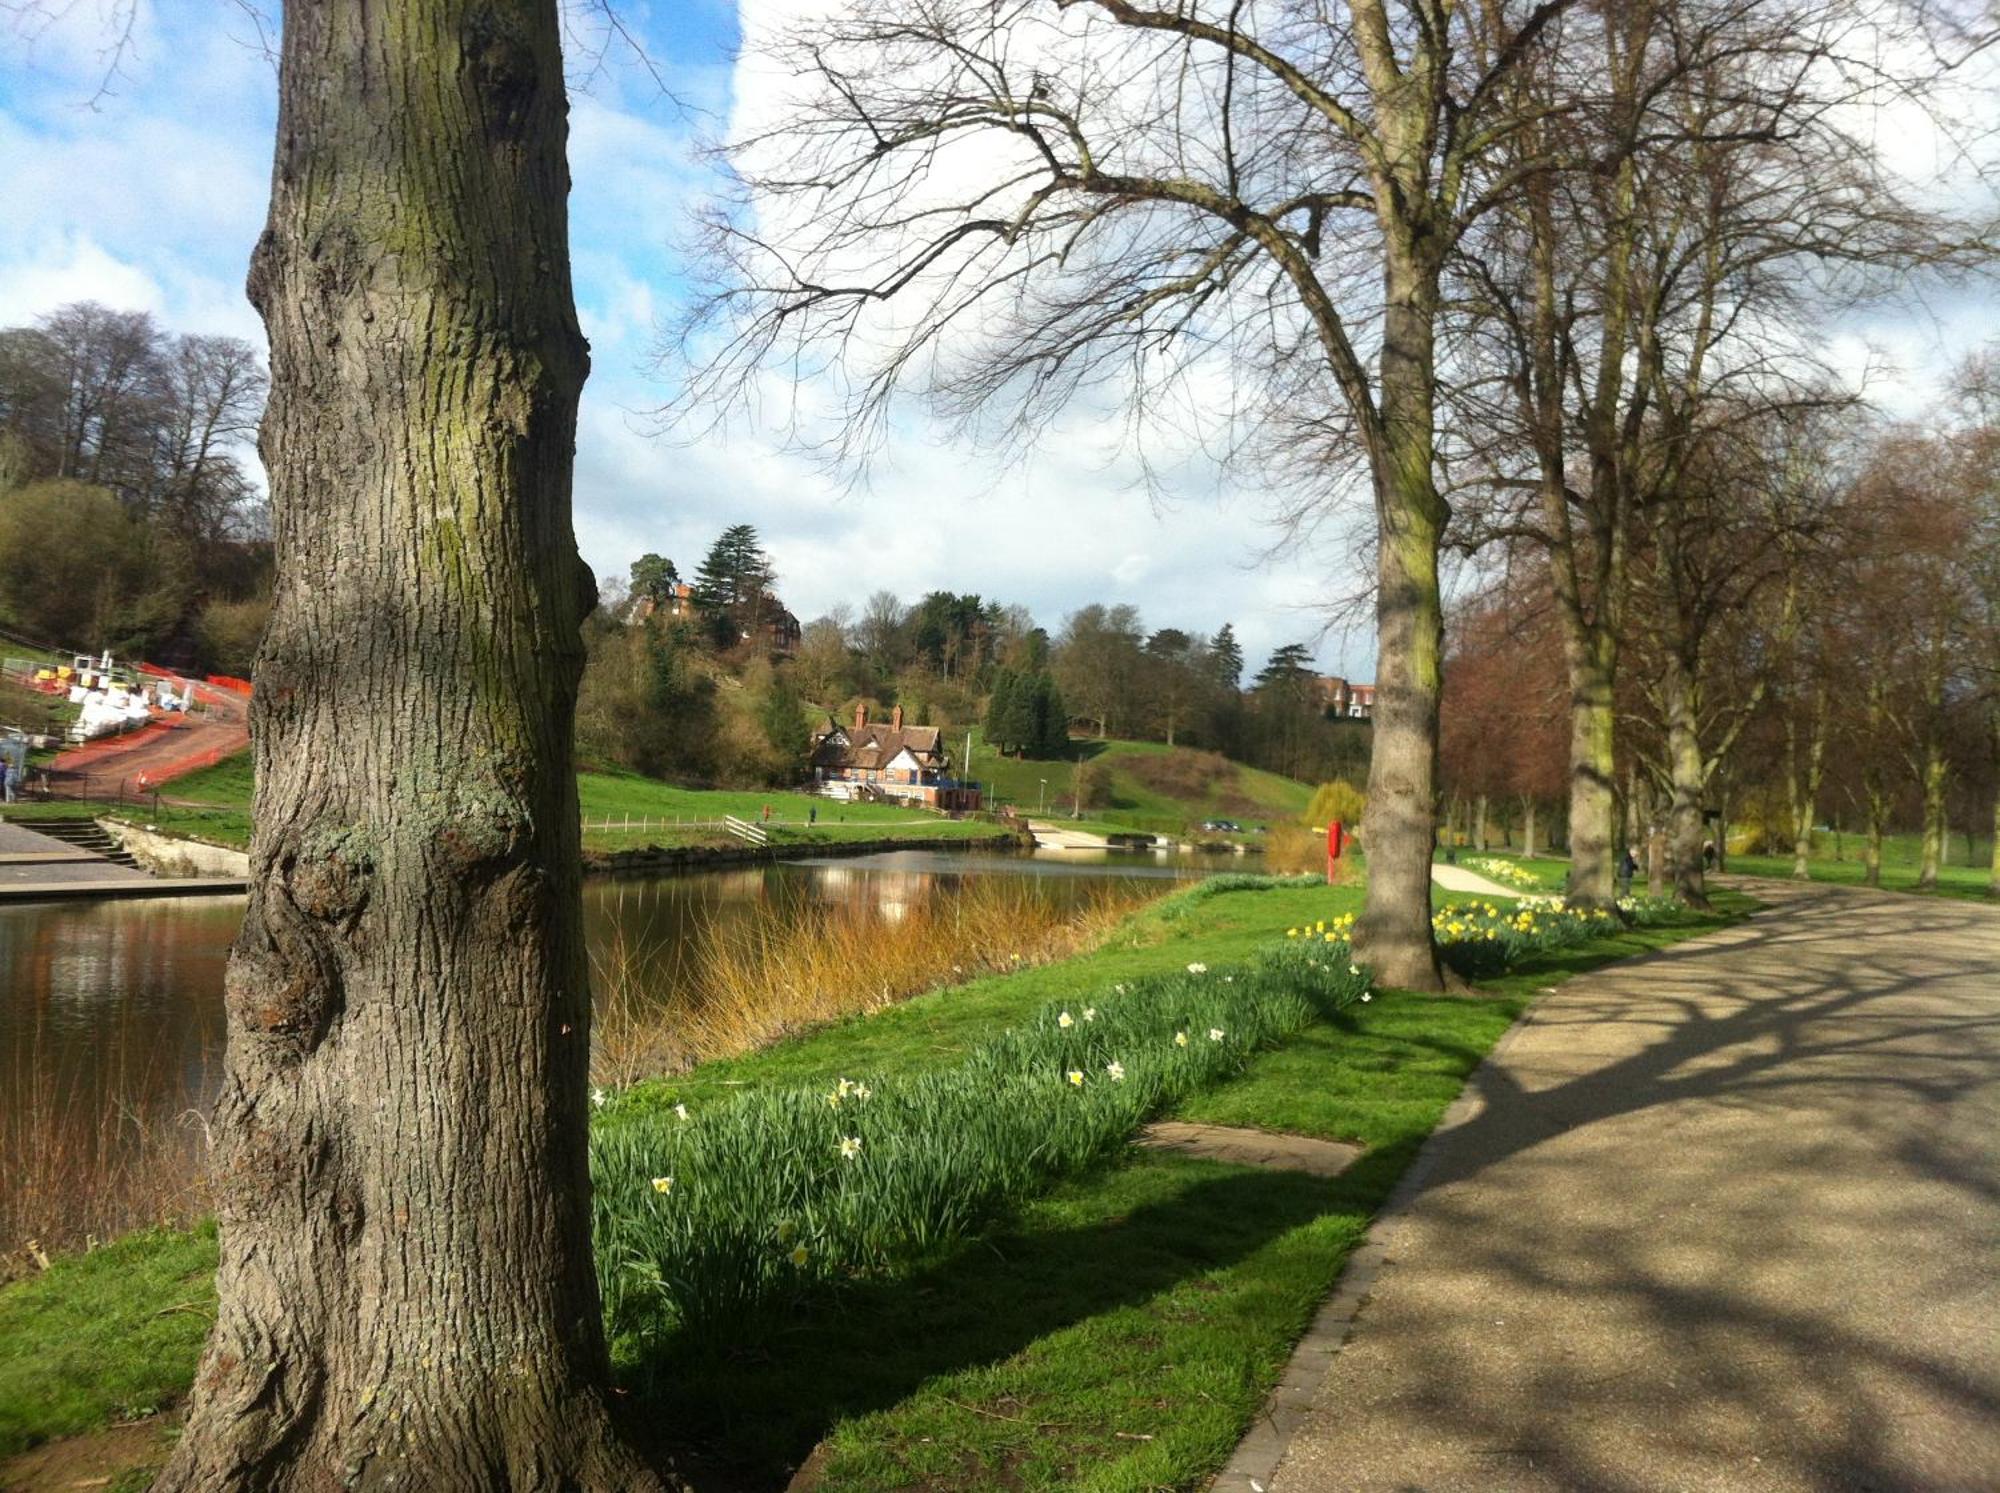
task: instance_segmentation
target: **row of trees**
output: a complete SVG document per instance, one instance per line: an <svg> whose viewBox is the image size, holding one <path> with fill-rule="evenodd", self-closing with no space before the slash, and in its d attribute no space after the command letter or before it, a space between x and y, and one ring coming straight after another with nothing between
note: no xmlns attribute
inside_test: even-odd
<svg viewBox="0 0 2000 1493"><path fill-rule="evenodd" d="M1754 410L1806 407L1827 393L1811 356L1829 306L1872 289L1879 274L1969 259L1977 236L1924 211L1878 153L1875 121L1892 105L1920 119L1959 39L1941 7L1765 0L1652 0L1613 6L1534 0L1468 6L1363 0L1336 6L855 0L758 40L798 87L769 126L736 142L740 197L709 220L714 287L689 328L703 363L686 399L736 398L767 369L839 359L848 373L827 440L864 453L905 392L1004 442L1028 442L1072 397L1126 398L1140 429L1168 433L1158 411L1216 410L1239 469L1260 460L1303 529L1357 486L1369 493L1378 657L1367 826L1371 868L1359 948L1390 983L1438 988L1428 911L1442 669L1441 545L1518 535L1544 554L1570 682L1574 893L1609 899L1616 810L1612 745L1630 557L1645 543L1671 577L1704 537L1677 499L1734 463L1732 431ZM1685 638L1662 652L1677 860L1699 852L1692 681Z"/></svg>
<svg viewBox="0 0 2000 1493"><path fill-rule="evenodd" d="M267 380L255 349L235 338L165 332L148 315L85 302L63 306L28 325L0 329L0 627L52 647L143 655L180 666L246 672L268 608L270 553L264 502L247 451L263 406Z"/></svg>
<svg viewBox="0 0 2000 1493"><path fill-rule="evenodd" d="M1879 881L1884 835L1893 828L1920 832L1918 886L1935 886L1951 822L1969 836L2000 821L2000 358L1988 353L1962 366L1944 403L1923 420L1891 424L1834 398L1787 408L1736 412L1726 438L1699 442L1674 497L1649 505L1622 561L1629 598L1610 643L1624 665L1614 680L1604 764L1608 792L1618 805L1612 835L1640 843L1656 825L1668 832L1667 871L1681 896L1700 901L1705 846L1726 852L1729 826L1740 823L1792 856L1795 875L1806 875L1816 827L1832 819L1856 828L1867 881ZM1446 671L1443 758L1446 792L1476 804L1506 800L1530 815L1570 794L1557 727L1571 680L1559 592L1545 547L1517 538L1498 552L1508 563L1456 613Z"/></svg>

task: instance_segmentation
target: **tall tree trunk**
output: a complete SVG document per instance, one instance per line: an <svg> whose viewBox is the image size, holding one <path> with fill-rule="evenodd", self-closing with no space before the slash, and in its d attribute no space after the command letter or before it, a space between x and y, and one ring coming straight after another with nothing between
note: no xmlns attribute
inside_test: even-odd
<svg viewBox="0 0 2000 1493"><path fill-rule="evenodd" d="M1695 669L1679 657L1669 654L1663 688L1666 719L1670 798L1668 813L1668 845L1674 893L1692 907L1708 908L1702 853L1703 832L1702 797L1706 782L1705 761L1699 734L1699 689Z"/></svg>
<svg viewBox="0 0 2000 1493"><path fill-rule="evenodd" d="M1565 638L1570 688L1570 869L1567 886L1568 899L1585 905L1607 907L1616 900L1616 854L1618 819L1614 747L1615 738L1614 683L1615 639L1578 636Z"/></svg>
<svg viewBox="0 0 2000 1493"><path fill-rule="evenodd" d="M1996 788L1992 814L1993 837L1990 852L1989 881L1987 892L1990 897L2000 898L2000 710L1996 710L1989 720L1989 745L1992 755Z"/></svg>
<svg viewBox="0 0 2000 1493"><path fill-rule="evenodd" d="M1381 361L1382 434L1372 460L1378 529L1377 686L1364 836L1368 865L1365 907L1356 928L1356 950L1378 981L1388 986L1435 991L1445 987L1431 928L1431 873L1434 848L1443 615L1437 554L1447 513L1434 478L1434 320L1437 302L1437 271L1420 264L1410 246L1392 242L1387 258Z"/></svg>
<svg viewBox="0 0 2000 1493"><path fill-rule="evenodd" d="M1810 879L1811 840L1820 785L1822 780L1827 733L1827 702L1822 689L1814 694L1803 757L1799 755L1795 720L1790 712L1786 713L1785 728L1788 768L1786 785L1791 816L1794 857L1791 877L1802 880Z"/></svg>
<svg viewBox="0 0 2000 1493"><path fill-rule="evenodd" d="M1487 820L1488 796L1482 792L1476 798L1472 844L1475 855L1485 852L1487 841Z"/></svg>
<svg viewBox="0 0 2000 1493"><path fill-rule="evenodd" d="M1532 859L1536 853L1536 819L1537 807L1533 798L1523 797L1524 826L1524 858Z"/></svg>
<svg viewBox="0 0 2000 1493"><path fill-rule="evenodd" d="M581 921L572 720L591 581L574 548L569 498L576 408L587 365L568 278L564 97L556 6L543 0L304 0L285 9L274 195L249 282L270 334L273 380L261 445L270 478L278 582L253 694L257 789L250 897L226 979L228 1039L213 1166L221 1241L218 1315L196 1378L184 1435L156 1487L177 1493L238 1489L627 1490L659 1486L614 1434L603 1395L609 1369L590 1257L586 1103L590 1010Z"/></svg>
<svg viewBox="0 0 2000 1493"><path fill-rule="evenodd" d="M1948 764L1941 742L1933 731L1926 739L1922 767L1923 819L1920 868L1917 883L1917 890L1935 890L1945 839L1945 801L1948 782Z"/></svg>
<svg viewBox="0 0 2000 1493"><path fill-rule="evenodd" d="M1728 842L1731 822L1730 813L1730 794L1727 777L1718 789L1718 804L1719 814L1718 831L1715 838L1716 856L1715 869L1719 875L1728 871Z"/></svg>

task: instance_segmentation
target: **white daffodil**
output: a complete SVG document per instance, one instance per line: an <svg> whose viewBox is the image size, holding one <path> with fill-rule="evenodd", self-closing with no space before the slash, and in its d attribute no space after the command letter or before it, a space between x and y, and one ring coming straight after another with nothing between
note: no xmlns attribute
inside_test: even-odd
<svg viewBox="0 0 2000 1493"><path fill-rule="evenodd" d="M853 1088L853 1096L858 1100L865 1102L872 1097L872 1091L866 1084L858 1083Z"/></svg>
<svg viewBox="0 0 2000 1493"><path fill-rule="evenodd" d="M852 1161L858 1159L862 1146L862 1140L858 1137L847 1136L840 1139L838 1148L839 1154L843 1160Z"/></svg>
<svg viewBox="0 0 2000 1493"><path fill-rule="evenodd" d="M1350 975L1359 976L1362 972L1360 966L1350 963L1349 970Z"/></svg>
<svg viewBox="0 0 2000 1493"><path fill-rule="evenodd" d="M1210 1042L1220 1042L1224 1039L1225 1033L1223 1029L1219 1028L1209 1028L1208 1035Z"/></svg>
<svg viewBox="0 0 2000 1493"><path fill-rule="evenodd" d="M1082 1013L1083 1019L1087 1022L1094 1022L1097 1018L1097 1010L1093 1007L1086 1007Z"/></svg>
<svg viewBox="0 0 2000 1493"><path fill-rule="evenodd" d="M674 1106L674 1112L679 1120L684 1122L690 1120L690 1114L687 1105L684 1102L678 1103Z"/></svg>
<svg viewBox="0 0 2000 1493"><path fill-rule="evenodd" d="M596 1107L603 1107L607 1102L606 1092L600 1087L594 1087L591 1091L591 1104Z"/></svg>
<svg viewBox="0 0 2000 1493"><path fill-rule="evenodd" d="M1064 1011L1059 1014L1057 1023L1060 1028L1067 1029L1074 1025L1074 1021L1069 1012Z"/></svg>
<svg viewBox="0 0 2000 1493"><path fill-rule="evenodd" d="M1189 1045L1189 1039L1185 1031L1181 1031L1176 1033L1174 1040L1175 1045L1184 1048Z"/></svg>
<svg viewBox="0 0 2000 1493"><path fill-rule="evenodd" d="M1125 1076L1125 1069L1121 1062L1113 1061L1106 1065L1106 1072L1114 1082L1122 1081Z"/></svg>
<svg viewBox="0 0 2000 1493"><path fill-rule="evenodd" d="M1206 973L1208 969L1207 964L1200 962L1188 963L1186 967L1188 973L1199 976Z"/></svg>
<svg viewBox="0 0 2000 1493"><path fill-rule="evenodd" d="M1365 1003L1372 1000L1372 994L1368 992L1363 992L1360 997L1360 1000Z"/></svg>

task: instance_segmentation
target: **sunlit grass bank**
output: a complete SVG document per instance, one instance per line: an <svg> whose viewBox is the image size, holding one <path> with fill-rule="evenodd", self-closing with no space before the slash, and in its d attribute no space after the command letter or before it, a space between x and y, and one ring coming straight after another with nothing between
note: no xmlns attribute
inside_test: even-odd
<svg viewBox="0 0 2000 1493"><path fill-rule="evenodd" d="M1347 964L1343 917L1359 908L1358 888L1247 880L1187 892L1130 918L1089 954L1037 969L994 974L606 1098L596 1131L600 1265L635 1427L690 1467L725 1467L731 1486L779 1488L816 1445L816 1486L867 1493L909 1488L1131 1489L1198 1486L1238 1438L1368 1219L1470 1071L1537 989L1573 972L1716 925L1678 915L1661 928L1547 927L1477 1000L1368 991ZM102 1423L135 1403L169 1403L185 1384L213 1293L200 1269L201 1236L173 1233L62 1263L47 1276L0 1291L0 1451ZM1367 1154L1333 1181L1128 1151L1124 1138L1147 1112L1359 1141ZM66 1337L87 1300L97 1357L73 1354ZM186 1331L178 1375L156 1340L163 1325Z"/></svg>

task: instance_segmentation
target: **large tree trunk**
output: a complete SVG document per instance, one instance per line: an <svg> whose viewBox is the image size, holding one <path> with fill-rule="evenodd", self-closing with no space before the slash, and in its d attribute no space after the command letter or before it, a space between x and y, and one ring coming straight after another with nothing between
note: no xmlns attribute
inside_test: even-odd
<svg viewBox="0 0 2000 1493"><path fill-rule="evenodd" d="M1993 839L1991 844L1988 895L1992 897L2000 897L2000 711L1996 711L1989 717L1989 744L1992 755L1996 788L1992 814Z"/></svg>
<svg viewBox="0 0 2000 1493"><path fill-rule="evenodd" d="M1532 859L1536 853L1536 827L1537 807L1533 798L1523 797L1524 824L1524 841L1523 854L1524 858Z"/></svg>
<svg viewBox="0 0 2000 1493"><path fill-rule="evenodd" d="M1488 796L1482 793L1476 796L1472 845L1475 854L1483 853L1487 844L1487 822Z"/></svg>
<svg viewBox="0 0 2000 1493"><path fill-rule="evenodd" d="M1356 950L1377 980L1388 986L1425 990L1445 988L1431 928L1431 871L1436 832L1436 789L1443 616L1437 554L1447 512L1434 480L1434 327L1437 275L1412 263L1406 247L1389 254L1381 365L1382 443L1373 460L1378 529L1377 685L1364 838L1368 862L1365 907L1356 929Z"/></svg>
<svg viewBox="0 0 2000 1493"><path fill-rule="evenodd" d="M1796 723L1789 710L1786 715L1785 726L1788 769L1786 783L1790 813L1794 856L1792 874L1794 879L1807 880L1810 876L1811 839L1820 784L1822 780L1827 733L1827 702L1823 691L1815 693L1803 758L1799 756Z"/></svg>
<svg viewBox="0 0 2000 1493"><path fill-rule="evenodd" d="M1926 739L1922 764L1921 783L1923 798L1923 818L1920 867L1916 886L1918 890L1935 890L1945 842L1945 802L1948 783L1948 765L1941 742L1934 733Z"/></svg>
<svg viewBox="0 0 2000 1493"><path fill-rule="evenodd" d="M1667 830L1671 876L1675 894L1692 907L1707 908L1702 850L1703 833L1702 798L1706 782L1705 759L1699 736L1699 697L1695 669L1677 657L1669 655L1663 689L1666 719L1670 798Z"/></svg>
<svg viewBox="0 0 2000 1493"><path fill-rule="evenodd" d="M1614 641L1575 634L1565 639L1571 697L1570 792L1570 870L1566 889L1570 900L1589 906L1608 907L1616 900L1617 801L1614 748Z"/></svg>
<svg viewBox="0 0 2000 1493"><path fill-rule="evenodd" d="M590 1010L581 926L572 718L591 583L574 546L569 498L576 408L587 365L568 278L564 99L556 7L545 0L304 0L285 9L274 197L249 282L270 334L274 382L263 432L278 562L273 614L255 672L256 805L250 899L227 976L228 1042L213 1164L221 1243L218 1316L195 1381L185 1433L157 1487L201 1493L232 1489L624 1490L658 1485L614 1435L602 1394L609 1369L590 1257L586 1101Z"/></svg>

